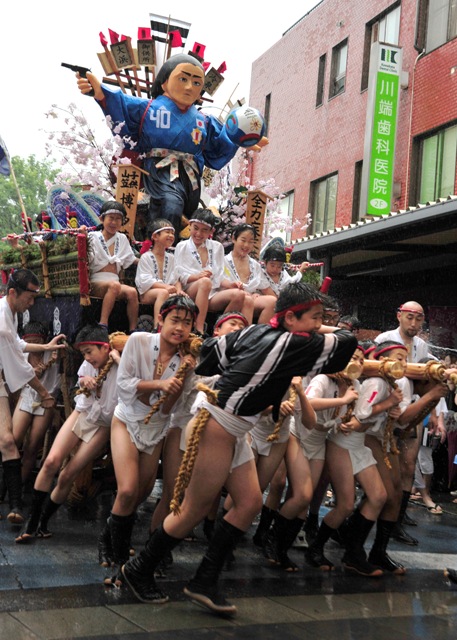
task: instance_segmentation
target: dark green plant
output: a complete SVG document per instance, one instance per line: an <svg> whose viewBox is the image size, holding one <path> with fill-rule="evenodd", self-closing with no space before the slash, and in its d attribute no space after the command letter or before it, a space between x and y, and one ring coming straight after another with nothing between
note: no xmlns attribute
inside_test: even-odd
<svg viewBox="0 0 457 640"><path fill-rule="evenodd" d="M47 256L53 256L65 255L77 250L76 237L72 235L60 235L55 240L47 242Z"/></svg>

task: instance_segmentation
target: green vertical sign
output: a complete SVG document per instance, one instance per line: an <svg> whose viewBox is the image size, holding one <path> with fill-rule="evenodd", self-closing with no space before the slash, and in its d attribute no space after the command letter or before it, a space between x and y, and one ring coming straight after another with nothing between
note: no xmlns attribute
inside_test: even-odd
<svg viewBox="0 0 457 640"><path fill-rule="evenodd" d="M391 207L394 178L395 148L402 54L401 49L380 43L376 43L372 49L372 66L370 70L368 119L367 124L368 143L369 153L364 159L366 163L366 192L365 215L379 216L390 213Z"/></svg>

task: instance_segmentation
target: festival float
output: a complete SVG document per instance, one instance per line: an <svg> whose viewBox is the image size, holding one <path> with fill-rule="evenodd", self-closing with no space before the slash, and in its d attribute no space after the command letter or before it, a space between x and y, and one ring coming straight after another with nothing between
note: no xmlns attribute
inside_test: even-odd
<svg viewBox="0 0 457 640"><path fill-rule="evenodd" d="M88 268L88 231L95 229L99 223L98 212L105 199L83 184L77 187L67 183L54 185L48 190L47 207L34 222L26 213L10 162L11 176L15 182L22 213L23 233L5 236L0 265L3 285L14 268L26 267L35 272L40 281L42 292L25 320L45 318L53 323L53 333L64 332L71 339L79 326L96 318L99 311L99 301L90 295ZM99 35L102 51L97 54L104 74L101 80L104 86L112 87L125 95L146 99L148 106L153 102L152 93L155 80L162 67L177 53L183 52L191 24L182 21L150 14L151 26L138 28L137 41L108 29L108 40L101 31ZM124 135L126 142L121 152L114 157L110 172L115 199L125 205L129 219L123 230L138 250L145 238L138 232L137 209L145 195L143 162L145 157L132 146ZM220 110L216 119L227 131L227 136L238 146L250 147L261 140L264 126L263 119L256 110L244 106L244 99L233 103L230 98ZM205 45L195 42L187 54L204 67L204 84L197 108L203 115L206 104L213 107L214 95L224 81L225 61L216 66L204 61ZM85 77L90 69L63 61L62 66ZM116 329L122 328L123 309L121 303L116 311ZM123 274L126 283L134 283L134 271Z"/></svg>

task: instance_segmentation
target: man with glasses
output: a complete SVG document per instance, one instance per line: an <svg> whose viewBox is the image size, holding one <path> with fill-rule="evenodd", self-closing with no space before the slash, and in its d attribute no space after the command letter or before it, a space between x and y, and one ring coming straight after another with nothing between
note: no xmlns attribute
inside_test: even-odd
<svg viewBox="0 0 457 640"><path fill-rule="evenodd" d="M26 269L18 269L11 274L6 285L6 294L0 301L0 450L2 458L3 480L8 492L10 511L6 519L13 524L22 524L23 516L21 512L22 502L21 459L12 432L12 420L8 395L17 391L28 383L42 398L41 405L46 409L54 406L55 400L40 382L24 354L28 352L39 352L64 348L57 343L66 336L62 334L55 337L47 344L30 344L20 339L17 333L17 314L25 312L32 306L39 292L39 281L34 273Z"/></svg>

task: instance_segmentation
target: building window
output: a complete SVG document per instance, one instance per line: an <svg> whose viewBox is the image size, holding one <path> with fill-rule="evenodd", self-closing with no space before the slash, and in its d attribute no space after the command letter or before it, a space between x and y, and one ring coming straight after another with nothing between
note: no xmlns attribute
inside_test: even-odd
<svg viewBox="0 0 457 640"><path fill-rule="evenodd" d="M433 50L457 36L457 0L418 0L417 24L415 44L416 50L429 52Z"/></svg>
<svg viewBox="0 0 457 640"><path fill-rule="evenodd" d="M435 201L440 198L455 194L455 183L457 140L457 124L440 131L436 134L420 140L418 176L419 176L419 185L418 194L420 203Z"/></svg>
<svg viewBox="0 0 457 640"><path fill-rule="evenodd" d="M398 2L385 12L366 25L361 86L361 91L365 90L368 86L371 46L375 42L381 42L392 45L399 45L401 6Z"/></svg>
<svg viewBox="0 0 457 640"><path fill-rule="evenodd" d="M286 193L283 198L279 202L279 208L280 212L284 217L286 221L286 227L282 230L277 231L272 235L279 236L287 243L291 242L292 234L293 217L294 201L294 191L289 191L291 192Z"/></svg>
<svg viewBox="0 0 457 640"><path fill-rule="evenodd" d="M329 98L335 97L344 91L346 82L347 57L348 53L348 42L347 39L332 49L332 60L330 84Z"/></svg>
<svg viewBox="0 0 457 640"><path fill-rule="evenodd" d="M264 114L263 114L265 125L265 129L264 136L268 137L269 121L270 115L271 97L271 93L265 96Z"/></svg>
<svg viewBox="0 0 457 640"><path fill-rule="evenodd" d="M338 174L334 174L315 182L311 183L311 189L310 193L311 197L310 208L313 225L313 235L321 232L334 229L335 225L336 207L336 201L338 178Z"/></svg>
<svg viewBox="0 0 457 640"><path fill-rule="evenodd" d="M326 63L326 53L319 57L318 81L317 86L316 103L316 107L321 106L323 102L324 90L325 71Z"/></svg>

